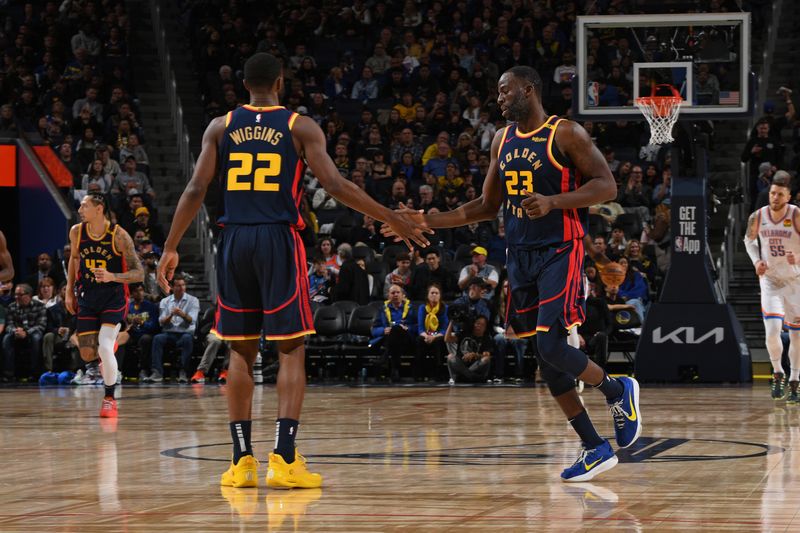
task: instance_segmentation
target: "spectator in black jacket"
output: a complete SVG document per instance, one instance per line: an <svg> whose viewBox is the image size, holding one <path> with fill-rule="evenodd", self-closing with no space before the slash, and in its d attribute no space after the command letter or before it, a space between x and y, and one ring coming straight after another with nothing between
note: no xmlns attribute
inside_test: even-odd
<svg viewBox="0 0 800 533"><path fill-rule="evenodd" d="M408 289L410 296L413 300L423 300L426 298L428 287L434 283L438 284L441 288L443 300L450 300L454 298L458 290L456 282L455 275L441 266L441 259L439 250L435 248L429 248L424 251L425 263L416 267L412 273L411 282Z"/></svg>
<svg viewBox="0 0 800 533"><path fill-rule="evenodd" d="M356 302L360 305L366 305L370 299L369 279L366 270L360 267L353 258L348 258L342 266L339 272L338 282L334 287L332 291L332 301L351 300Z"/></svg>

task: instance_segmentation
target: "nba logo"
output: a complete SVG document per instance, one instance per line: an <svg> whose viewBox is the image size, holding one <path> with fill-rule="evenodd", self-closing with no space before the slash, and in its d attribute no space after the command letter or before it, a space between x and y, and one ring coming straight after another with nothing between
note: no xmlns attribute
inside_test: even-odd
<svg viewBox="0 0 800 533"><path fill-rule="evenodd" d="M260 123L261 118L261 114L260 113L256 115L256 123Z"/></svg>
<svg viewBox="0 0 800 533"><path fill-rule="evenodd" d="M587 89L587 105L591 107L595 107L599 105L599 82L589 82Z"/></svg>

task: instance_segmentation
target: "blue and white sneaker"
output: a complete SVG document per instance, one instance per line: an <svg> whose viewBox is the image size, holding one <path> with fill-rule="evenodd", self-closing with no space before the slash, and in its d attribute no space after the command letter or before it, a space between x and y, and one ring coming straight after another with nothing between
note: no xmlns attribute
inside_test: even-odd
<svg viewBox="0 0 800 533"><path fill-rule="evenodd" d="M639 404L639 384L634 378L626 377L618 378L624 387L623 393L618 399L607 401L614 421L616 441L620 448L626 448L633 444L640 436L642 429L642 419Z"/></svg>
<svg viewBox="0 0 800 533"><path fill-rule="evenodd" d="M575 463L561 473L562 482L582 482L591 480L596 476L612 468L617 465L618 460L608 441L604 440L602 444L593 449L588 449L584 443L581 453Z"/></svg>

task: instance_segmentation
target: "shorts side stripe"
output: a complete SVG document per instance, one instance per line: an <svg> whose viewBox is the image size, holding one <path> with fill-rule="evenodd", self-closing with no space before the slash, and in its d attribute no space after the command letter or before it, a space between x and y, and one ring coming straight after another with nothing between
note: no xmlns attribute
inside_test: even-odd
<svg viewBox="0 0 800 533"><path fill-rule="evenodd" d="M77 336L82 336L99 333L98 329L93 331L90 331L77 333Z"/></svg>
<svg viewBox="0 0 800 533"><path fill-rule="evenodd" d="M218 300L218 305L228 311L239 313L257 313L263 311L260 309L237 309L224 304L218 295L217 302Z"/></svg>
<svg viewBox="0 0 800 533"><path fill-rule="evenodd" d="M302 331L284 335L269 335L265 336L267 340L289 340L303 336L317 333L314 328L310 329L306 329Z"/></svg>
<svg viewBox="0 0 800 533"><path fill-rule="evenodd" d="M261 334L255 335L224 335L220 334L216 328L213 328L209 331L217 337L223 340L232 340L236 341L245 340L257 340L261 338Z"/></svg>

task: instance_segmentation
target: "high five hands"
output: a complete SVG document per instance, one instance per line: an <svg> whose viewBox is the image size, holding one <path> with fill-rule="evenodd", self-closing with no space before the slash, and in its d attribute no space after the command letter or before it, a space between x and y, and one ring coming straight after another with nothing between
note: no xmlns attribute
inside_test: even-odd
<svg viewBox="0 0 800 533"><path fill-rule="evenodd" d="M381 234L385 237L394 237L395 242L403 241L408 246L409 250L413 250L413 246L412 242L426 249L430 244L424 233L432 234L435 232L428 227L424 219L423 212L407 208L404 203L401 202L398 209L392 212L381 228Z"/></svg>

